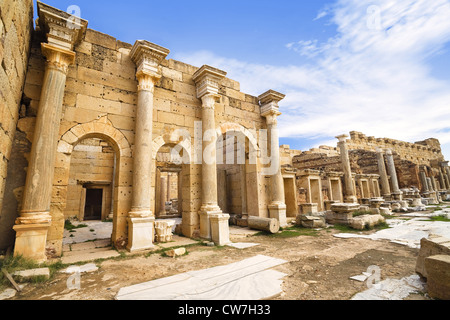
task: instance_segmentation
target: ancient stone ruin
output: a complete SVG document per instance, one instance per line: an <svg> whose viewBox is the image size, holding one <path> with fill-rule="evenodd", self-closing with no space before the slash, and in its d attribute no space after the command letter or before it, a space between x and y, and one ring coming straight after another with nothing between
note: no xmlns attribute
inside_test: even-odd
<svg viewBox="0 0 450 320"><path fill-rule="evenodd" d="M258 229L274 233L294 221L307 227L321 227L327 223L343 223L359 228L378 223L389 211L435 203L448 198L450 187L450 169L441 152L439 141L432 139L414 143L370 137L358 132L338 136L337 147L325 146L303 152L279 144L277 119L281 114L279 104L286 96L271 89L257 97L241 92L239 82L228 78L225 71L207 65L196 67L170 58L170 50L145 40L129 44L88 28L88 20L74 19L66 12L37 2L38 24L33 28L33 5L31 0L5 2L16 9L1 10L5 40L0 43L0 84L1 88L0 121L0 250L14 249L14 254L45 262L47 251L61 257L65 220L75 218L80 221L111 220L113 224L112 243L131 252L151 249L155 242L170 241L174 231L187 237L207 239L220 246L229 243L229 224ZM353 217L355 211L368 212L367 218Z"/></svg>

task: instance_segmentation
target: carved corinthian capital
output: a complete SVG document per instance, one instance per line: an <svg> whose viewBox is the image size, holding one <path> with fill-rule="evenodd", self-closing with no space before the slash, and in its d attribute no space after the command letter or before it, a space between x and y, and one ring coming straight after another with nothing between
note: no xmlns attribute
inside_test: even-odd
<svg viewBox="0 0 450 320"><path fill-rule="evenodd" d="M219 87L220 83L227 73L226 72L212 67L207 65L203 65L193 76L193 79L196 85L197 91L197 98L201 99L204 95L213 95L217 96L219 92Z"/></svg>
<svg viewBox="0 0 450 320"><path fill-rule="evenodd" d="M137 67L137 71L136 75L139 82L139 90L153 90L154 84L161 76L160 64L167 56L170 52L170 50L144 40L137 40L134 45L131 52L131 58Z"/></svg>

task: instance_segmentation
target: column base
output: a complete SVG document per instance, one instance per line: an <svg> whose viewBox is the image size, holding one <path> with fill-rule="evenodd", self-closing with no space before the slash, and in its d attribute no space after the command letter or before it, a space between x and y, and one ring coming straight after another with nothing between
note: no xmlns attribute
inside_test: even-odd
<svg viewBox="0 0 450 320"><path fill-rule="evenodd" d="M154 238L154 225L155 217L150 217L138 218L130 217L127 218L128 224L128 241L127 250L130 252L144 251L145 250L152 249L154 246L153 242Z"/></svg>
<svg viewBox="0 0 450 320"><path fill-rule="evenodd" d="M212 240L215 244L219 246L223 246L231 243L229 235L230 235L229 230L229 222L230 214L210 214L211 230L211 234Z"/></svg>
<svg viewBox="0 0 450 320"><path fill-rule="evenodd" d="M400 192L396 192L392 193L392 200L401 201L403 200L403 192L399 191Z"/></svg>
<svg viewBox="0 0 450 320"><path fill-rule="evenodd" d="M280 227L286 227L288 226L287 222L286 213L286 205L283 203L273 203L268 206L268 207L270 215L270 218L274 218L278 220L280 224Z"/></svg>
<svg viewBox="0 0 450 320"><path fill-rule="evenodd" d="M200 220L200 236L201 238L210 240L211 238L211 225L210 216L214 214L222 214L222 212L220 208L216 205L203 205L200 210L199 212Z"/></svg>
<svg viewBox="0 0 450 320"><path fill-rule="evenodd" d="M358 200L356 196L347 196L346 198L345 196L344 203L358 203Z"/></svg>
<svg viewBox="0 0 450 320"><path fill-rule="evenodd" d="M27 259L33 260L39 263L45 262L47 260L46 253L46 249L47 233L51 223L43 223L41 224L18 224L13 227L16 232L16 238L15 243L14 256L21 256Z"/></svg>

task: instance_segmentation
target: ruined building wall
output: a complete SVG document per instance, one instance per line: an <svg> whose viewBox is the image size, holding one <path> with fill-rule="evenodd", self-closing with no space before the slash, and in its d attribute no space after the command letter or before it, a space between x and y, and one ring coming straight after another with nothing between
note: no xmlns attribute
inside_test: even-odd
<svg viewBox="0 0 450 320"><path fill-rule="evenodd" d="M22 94L28 62L30 47L30 41L33 29L33 0L9 0L7 1L0 1L0 250L11 245L14 234L11 228L14 223L15 215L11 215L11 207L3 208L4 196L8 189L15 189L14 185L7 186L6 178L9 170L11 175L15 173L8 165L17 161L16 156L12 151L12 147L16 138L18 140L17 144L21 144L20 132L16 136L16 127L19 116L23 114L24 110L21 110L22 102ZM27 150L27 145L20 145Z"/></svg>
<svg viewBox="0 0 450 320"><path fill-rule="evenodd" d="M107 140L120 156L118 181L115 189L116 227L118 237L126 237L126 219L131 206L133 161L132 150L134 144L137 95L136 65L132 61L130 55L132 45L120 41L108 35L88 29L82 41L73 49L76 53L76 62L69 67L64 95L63 108L59 134L60 138L53 182L53 193L51 206L52 224L49 230L48 239L49 243L59 238L63 230L67 201L73 197L69 184L72 166L73 149L88 132L90 138L97 138ZM154 93L153 133L154 147L159 148L171 141L171 134L178 129L185 129L194 138L194 123L202 119L202 101L198 99L193 75L199 68L170 59L161 62L162 77L156 85ZM25 185L26 163L35 125L36 113L39 103L45 68L45 59L41 52L41 43L46 41L45 36L37 29L34 34L24 90L24 98L27 102L27 111L18 123L26 148L16 147L18 159L15 165L15 170L24 171L23 177L15 177L15 189L20 190ZM266 121L261 115L258 98L242 93L238 82L225 77L219 89L220 100L216 105L216 127L225 130L228 123L250 130L266 129ZM198 214L201 204L201 165L183 166L182 177L184 234L190 236L200 227ZM268 215L267 208L270 191L264 186L266 179L256 177L256 168L248 176L260 199L256 214ZM13 212L17 216L20 203L10 190L11 198L10 202L16 202ZM152 194L155 194L155 177L152 177ZM152 208L156 206L152 197ZM155 155L159 150L153 150ZM150 162L153 155L149 155ZM154 176L156 168L152 170Z"/></svg>
<svg viewBox="0 0 450 320"><path fill-rule="evenodd" d="M439 141L436 139L428 139L420 142L412 143L392 139L368 137L359 132L354 131L350 133L351 137L347 142L349 150L366 150L375 152L377 148L387 149L391 149L393 153L399 154L400 159L409 161L418 165L422 165L431 166L432 160L444 161Z"/></svg>

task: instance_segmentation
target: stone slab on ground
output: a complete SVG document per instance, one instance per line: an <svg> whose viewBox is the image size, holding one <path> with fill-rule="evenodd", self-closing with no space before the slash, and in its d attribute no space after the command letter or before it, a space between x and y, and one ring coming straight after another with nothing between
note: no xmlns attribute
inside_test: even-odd
<svg viewBox="0 0 450 320"><path fill-rule="evenodd" d="M24 280L37 277L44 277L48 279L50 276L50 272L49 268L39 268L37 269L32 269L14 272L13 275L17 277L21 280Z"/></svg>
<svg viewBox="0 0 450 320"><path fill-rule="evenodd" d="M229 231L230 229L230 236L237 236L237 237L241 236L245 237L252 236L260 232L261 231L255 230L253 230L247 227L242 227L230 226Z"/></svg>
<svg viewBox="0 0 450 320"><path fill-rule="evenodd" d="M175 235L174 234L171 242L163 243L158 243L154 244L162 248L169 248L177 246L183 246L190 245L198 243L199 242L189 238L188 238Z"/></svg>
<svg viewBox="0 0 450 320"><path fill-rule="evenodd" d="M267 270L286 263L287 261L266 256L259 255L254 257L230 264L181 274L144 283L120 289L116 297L117 300L258 300L267 299L281 294L282 279L286 274L273 270Z"/></svg>
<svg viewBox="0 0 450 320"><path fill-rule="evenodd" d="M399 280L397 279L387 279L376 284L371 288L355 295L351 300L371 300L369 301L378 300L402 300L408 297L410 294L418 292L425 292L425 284L418 275L412 275L412 276L403 278Z"/></svg>
<svg viewBox="0 0 450 320"><path fill-rule="evenodd" d="M228 246L233 247L239 249L244 249L260 245L257 243L245 243L239 242L241 243L234 243L228 244Z"/></svg>
<svg viewBox="0 0 450 320"><path fill-rule="evenodd" d="M106 259L121 256L116 250L110 250L103 248L96 248L96 249L81 251L64 252L64 254L60 261L64 264L72 264L80 262L84 262L93 261L99 259Z"/></svg>
<svg viewBox="0 0 450 320"><path fill-rule="evenodd" d="M420 248L421 239L428 238L431 234L445 236L450 234L450 223L437 221L424 221L420 218L415 218L408 221L397 219L387 219L386 221L390 227L389 229L384 229L369 235L346 233L335 234L334 236L338 238L362 238L374 240L391 240L391 241L399 244L406 245L412 248Z"/></svg>
<svg viewBox="0 0 450 320"><path fill-rule="evenodd" d="M16 295L17 291L15 289L9 288L0 293L0 301L3 300L11 299L12 298Z"/></svg>
<svg viewBox="0 0 450 320"><path fill-rule="evenodd" d="M70 266L67 268L59 272L63 273L67 273L70 274L78 272L81 273L87 273L94 272L98 270L98 268L94 263L90 263L85 265L79 266Z"/></svg>

